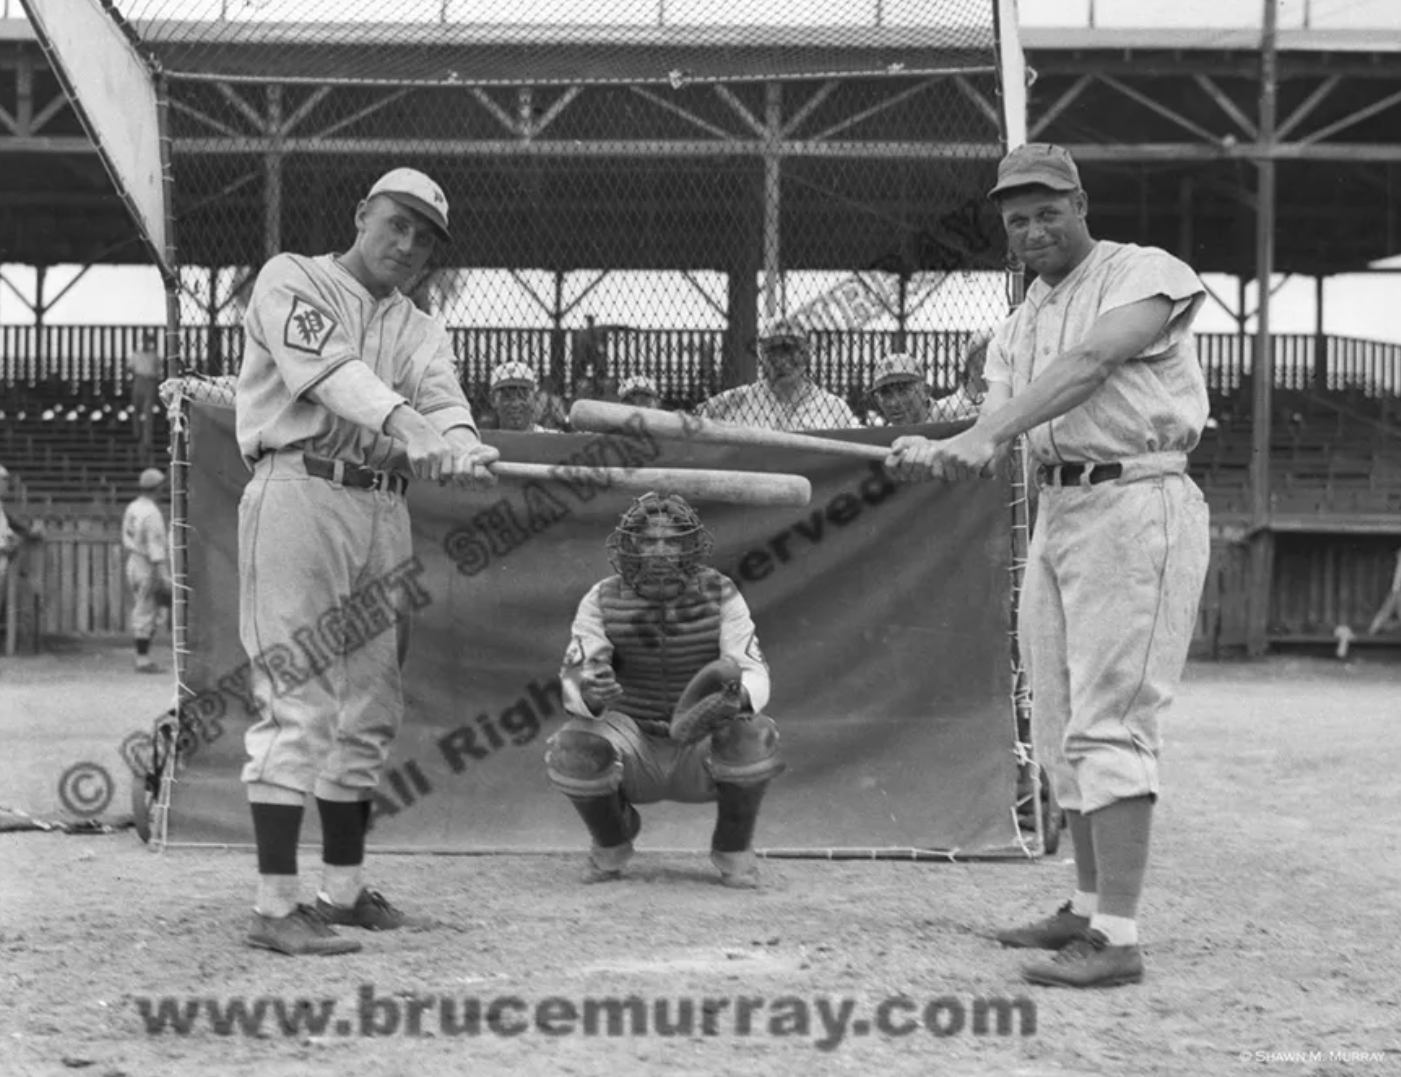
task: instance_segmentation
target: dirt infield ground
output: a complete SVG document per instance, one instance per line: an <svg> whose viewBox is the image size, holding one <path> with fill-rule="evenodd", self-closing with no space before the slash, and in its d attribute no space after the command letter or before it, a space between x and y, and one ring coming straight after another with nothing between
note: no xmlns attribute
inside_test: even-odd
<svg viewBox="0 0 1401 1077"><path fill-rule="evenodd" d="M1364 1074L1401 1072L1401 770L1401 666L1277 658L1258 665L1193 665L1169 731L1167 782L1143 923L1148 976L1144 985L1084 994L1024 987L1015 976L1019 957L985 938L993 927L1050 909L1072 881L1068 862L944 864L781 861L766 864L767 889L755 896L718 888L703 858L640 856L633 879L597 888L577 885L574 858L381 857L371 865L376 881L428 923L400 934L367 937L364 953L335 959L289 959L240 945L254 867L248 853L176 851L154 856L128 831L102 837L18 832L0 836L0 1074L185 1075L538 1075L893 1074ZM149 1034L138 1001L162 999L333 1000L324 1035L283 1034L270 1010L260 1032L217 1033L202 1009L188 1033ZM584 1032L586 1000L635 995L677 1020L682 999L713 1000L709 1029L698 1012L692 1034L662 1035L649 1009L646 1035L609 1035L605 1009L593 1035ZM456 1036L442 1030L442 998L460 1023L468 997L498 1004L505 1025ZM979 1000L1030 1000L1009 1014L1013 1031L998 1035L995 1014L976 1032ZM912 1024L933 1000L932 1016L948 1036ZM827 1030L850 999L844 1038Z"/></svg>

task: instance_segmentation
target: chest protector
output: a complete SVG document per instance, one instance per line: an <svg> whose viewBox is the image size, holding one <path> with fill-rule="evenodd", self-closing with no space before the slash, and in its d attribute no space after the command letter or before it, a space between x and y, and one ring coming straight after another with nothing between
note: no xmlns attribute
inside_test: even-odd
<svg viewBox="0 0 1401 1077"><path fill-rule="evenodd" d="M696 581L677 599L663 603L643 599L618 576L607 580L600 593L605 632L614 649L613 667L625 695L610 707L635 718L670 721L676 702L691 679L702 667L720 656L720 587L706 577L719 575L711 568L701 568Z"/></svg>

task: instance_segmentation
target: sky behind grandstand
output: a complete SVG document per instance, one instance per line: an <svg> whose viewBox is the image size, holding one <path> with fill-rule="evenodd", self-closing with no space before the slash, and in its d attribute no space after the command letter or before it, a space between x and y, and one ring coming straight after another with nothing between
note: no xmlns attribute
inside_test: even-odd
<svg viewBox="0 0 1401 1077"><path fill-rule="evenodd" d="M449 11L462 20L469 9L474 21L625 22L654 25L660 8L669 24L766 22L773 7L748 0L471 0L448 0ZM1152 27L1241 29L1260 26L1263 0L1175 0L1170 6L1137 0L1019 0L1022 24L1031 27ZM50 324L155 324L164 320L164 298L154 269L97 267L89 271L46 315ZM619 274L591 293L588 304L577 309L568 324L579 324L588 312L604 323L708 325L716 316L710 306L672 274L649 282L640 274ZM1401 274L1351 274L1330 278L1325 286L1325 332L1401 343ZM1280 0L1280 26L1285 29L1401 29L1401 0ZM234 18L285 17L328 17L340 7L330 0L118 0L123 12L171 17L216 17L222 9ZM783 4L783 23L856 23L873 21L878 6L886 26L925 21L930 0L806 0ZM965 328L984 323L998 284L970 276L947 285L912 321L913 328ZM1272 306L1272 322L1277 332L1312 332L1317 322L1313 280L1295 278L1281 283ZM489 321L499 325L549 324L543 312L518 285L494 280L486 291L494 305ZM35 298L33 269L0 265L0 323L21 324L34 320L26 302ZM831 275L794 274L789 283L790 307L836 282ZM1200 331L1235 331L1235 319L1220 305L1212 301L1197 322ZM444 0L386 0L385 14L440 11ZM45 293L53 297L78 275L80 267L62 266L50 270ZM1235 280L1208 274L1207 283L1227 304L1235 304ZM0 17L23 17L18 0L0 0ZM1247 290L1247 311L1256 308L1255 288ZM1401 268L1401 252L1388 263ZM688 316L677 317L678 301ZM723 286L710 292L722 299Z"/></svg>

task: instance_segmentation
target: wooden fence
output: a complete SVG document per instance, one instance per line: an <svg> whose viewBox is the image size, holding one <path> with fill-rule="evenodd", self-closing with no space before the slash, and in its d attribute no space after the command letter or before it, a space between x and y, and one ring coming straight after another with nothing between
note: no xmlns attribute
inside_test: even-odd
<svg viewBox="0 0 1401 1077"><path fill-rule="evenodd" d="M88 388L101 395L124 393L129 381L125 363L144 333L160 326L8 326L0 326L0 386L32 386L46 383ZM1355 390L1373 396L1401 396L1401 344L1334 336L1323 338L1324 366L1317 366L1319 339L1311 334L1278 334L1273 339L1274 385L1283 389ZM694 399L720 384L725 346L725 331L687 328L641 330L612 326L602 347L611 373L621 377L643 372L660 379L664 395L677 399ZM491 367L507 360L527 362L542 378L554 372L562 376L579 369L582 343L577 332L547 328L453 327L450 331L465 386L474 393L484 390ZM894 331L814 331L812 371L818 382L839 393L859 392L869 381L876 358L902 345ZM1252 369L1253 335L1198 333L1198 348L1210 391L1220 396L1240 391ZM236 372L244 344L242 326L185 326L180 329L180 349L187 366L213 374ZM937 390L950 390L958 384L963 351L971 334L963 330L908 332L902 346L924 363Z"/></svg>

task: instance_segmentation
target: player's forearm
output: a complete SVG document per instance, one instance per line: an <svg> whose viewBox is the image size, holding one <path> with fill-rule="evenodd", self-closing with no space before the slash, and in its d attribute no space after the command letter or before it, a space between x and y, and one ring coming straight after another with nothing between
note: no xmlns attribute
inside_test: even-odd
<svg viewBox="0 0 1401 1077"><path fill-rule="evenodd" d="M404 410L405 398L391 389L364 363L356 358L344 363L314 386L308 394L319 404L341 419L371 430L388 432L385 422L391 413Z"/></svg>
<svg viewBox="0 0 1401 1077"><path fill-rule="evenodd" d="M978 426L988 433L997 446L1006 445L1019 436L1080 406L1102 387L1112 372L1112 366L1079 349L1073 349L1061 356L1043 375L1032 382L1025 393L1015 396L1004 406L991 411L979 420Z"/></svg>
<svg viewBox="0 0 1401 1077"><path fill-rule="evenodd" d="M454 425L440 431L451 446L460 451L464 451L483 443L475 426L466 425ZM433 417L429 416L429 421L433 423Z"/></svg>

